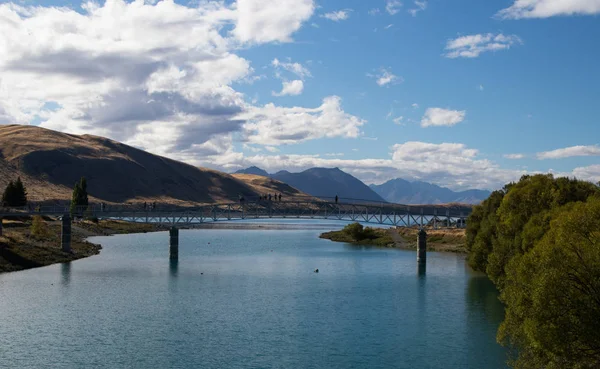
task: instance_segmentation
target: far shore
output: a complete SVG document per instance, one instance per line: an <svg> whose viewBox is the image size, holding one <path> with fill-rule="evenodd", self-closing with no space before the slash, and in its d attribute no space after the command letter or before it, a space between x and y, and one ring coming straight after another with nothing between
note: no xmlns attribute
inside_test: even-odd
<svg viewBox="0 0 600 369"><path fill-rule="evenodd" d="M358 240L352 238L352 237L342 230L322 233L319 237L336 242L348 243L356 245L366 245L376 247L395 248L407 250L416 250L419 228L415 227L409 228L372 229L376 237ZM465 233L465 229L447 228L436 229L431 228L425 229L427 233L427 251L445 252L467 254Z"/></svg>

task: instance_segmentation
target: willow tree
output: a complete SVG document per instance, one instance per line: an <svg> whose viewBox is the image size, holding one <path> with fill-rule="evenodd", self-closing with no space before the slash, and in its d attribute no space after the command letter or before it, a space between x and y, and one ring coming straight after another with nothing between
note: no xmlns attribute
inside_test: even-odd
<svg viewBox="0 0 600 369"><path fill-rule="evenodd" d="M515 368L570 368L577 369L600 368L600 198L592 197L586 202L571 203L558 212L550 223L550 228L539 242L526 254L513 258L506 267L506 278L501 298L506 305L506 317L499 330L498 337L500 342L515 348L518 355L513 364Z"/></svg>

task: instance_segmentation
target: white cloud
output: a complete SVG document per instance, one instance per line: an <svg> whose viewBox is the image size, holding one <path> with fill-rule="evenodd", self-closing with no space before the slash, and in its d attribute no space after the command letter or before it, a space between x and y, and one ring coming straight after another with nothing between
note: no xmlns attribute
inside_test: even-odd
<svg viewBox="0 0 600 369"><path fill-rule="evenodd" d="M379 86L385 86L390 84L394 84L401 83L404 81L402 77L399 77L395 75L389 70L385 68L381 68L376 74L367 74L368 77L375 78L376 82Z"/></svg>
<svg viewBox="0 0 600 369"><path fill-rule="evenodd" d="M356 176L367 183L381 183L391 179L400 177L408 179L427 181L455 189L478 188L496 189L507 183L518 179L527 171L504 170L488 160L479 158L478 151L456 143L444 143L438 144L419 142L405 142L407 143L392 145L389 157L384 159L363 159L355 160L332 157L323 158L317 155L258 155L239 157L233 165L237 168L247 167L251 165L256 165L270 172L274 172L284 169L294 172L304 170L313 167L338 167Z"/></svg>
<svg viewBox="0 0 600 369"><path fill-rule="evenodd" d="M414 103L411 105L413 109L415 109L419 108L419 105L416 103Z"/></svg>
<svg viewBox="0 0 600 369"><path fill-rule="evenodd" d="M399 116L399 117L393 119L393 122L398 125L402 125L403 123L404 116L403 118L403 116Z"/></svg>
<svg viewBox="0 0 600 369"><path fill-rule="evenodd" d="M386 0L386 6L385 8L387 12L391 15L393 15L397 14L402 6L402 4L400 1L396 0Z"/></svg>
<svg viewBox="0 0 600 369"><path fill-rule="evenodd" d="M583 180L586 180L595 183L600 183L600 165L596 164L597 165L593 165L585 167L578 167L574 169L571 173L573 177Z"/></svg>
<svg viewBox="0 0 600 369"><path fill-rule="evenodd" d="M338 98L328 98L318 109L265 107L254 107L231 85L256 80L251 63L235 53L259 43L291 41L292 36L313 13L313 0L277 0L267 3L256 0L240 0L234 4L218 1L202 1L191 7L167 0L153 3L141 1L108 0L100 4L86 2L81 13L67 7L22 6L11 4L0 4L0 123L28 123L35 117L40 117L44 127L72 133L84 133L101 135L174 159L196 163L201 156L213 165L229 165L227 160L236 160L241 154L233 151L233 141L270 145L254 139L263 131L248 129L261 121L256 117L263 113L276 127L279 121L293 126L292 116L310 117L307 135L298 134L298 141L319 137L359 137L362 120L341 110ZM280 62L278 67L304 78L311 74L301 63ZM292 80L280 93L299 93L303 84ZM271 142L295 143L294 136L279 140L273 138L269 135ZM249 112L249 121L238 118ZM57 108L44 108L50 102Z"/></svg>
<svg viewBox="0 0 600 369"><path fill-rule="evenodd" d="M522 40L517 35L508 35L487 33L489 34L478 34L463 36L448 41L445 48L446 52L445 56L449 58L457 58L461 57L466 58L473 58L478 57L481 53L489 51L496 51L508 49L515 44L523 44Z"/></svg>
<svg viewBox="0 0 600 369"><path fill-rule="evenodd" d="M235 16L235 27L232 32L241 42L248 42L265 43L278 41L279 42L290 42L292 34L300 29L303 23L309 19L313 14L315 7L313 0L271 0L267 2L263 0L239 0L234 4ZM200 7L201 10L204 3L208 7L221 7L222 3L213 2L207 3L201 2ZM171 1L165 1L166 4Z"/></svg>
<svg viewBox="0 0 600 369"><path fill-rule="evenodd" d="M591 146L583 146L579 145L581 146L576 146L559 149L554 150L545 152L541 152L536 155L538 159L558 159L571 157L584 156L600 156L600 146L595 145Z"/></svg>
<svg viewBox="0 0 600 369"><path fill-rule="evenodd" d="M327 13L324 14L320 17L324 18L337 22L344 20L347 20L350 16L351 9L343 9L345 10L340 10Z"/></svg>
<svg viewBox="0 0 600 369"><path fill-rule="evenodd" d="M439 108L428 108L422 118L421 123L421 127L442 126L453 126L463 121L466 115L466 111L451 110L447 109Z"/></svg>
<svg viewBox="0 0 600 369"><path fill-rule="evenodd" d="M535 18L546 18L554 16L587 15L600 14L600 0L515 0L511 6L498 12L497 16L501 18L508 19Z"/></svg>
<svg viewBox="0 0 600 369"><path fill-rule="evenodd" d="M336 137L357 138L361 133L360 128L366 121L344 112L341 106L341 99L336 96L331 96L324 99L321 106L313 109L300 107L278 107L272 104L268 104L263 107L251 107L246 112L239 114L236 118L245 121L243 125L244 135L250 144L270 145L291 144L311 139Z"/></svg>
<svg viewBox="0 0 600 369"><path fill-rule="evenodd" d="M379 8L373 8L368 11L368 14L372 16L377 15L379 15L381 12Z"/></svg>
<svg viewBox="0 0 600 369"><path fill-rule="evenodd" d="M523 159L525 157L524 154L520 154L518 153L516 154L507 154L503 155L504 158L514 160Z"/></svg>
<svg viewBox="0 0 600 369"><path fill-rule="evenodd" d="M271 63L272 66L277 69L281 68L298 76L299 78L304 79L307 77L311 77L311 74L309 70L301 64L296 62L292 62L289 60L286 62L281 62L279 59L275 58Z"/></svg>
<svg viewBox="0 0 600 369"><path fill-rule="evenodd" d="M426 0L418 1L420 0L415 0L414 2L415 8L409 10L409 13L414 17L416 16L418 12L423 11L426 9L428 4Z"/></svg>
<svg viewBox="0 0 600 369"><path fill-rule="evenodd" d="M282 84L282 90L279 92L272 92L273 97L274 96L288 96L286 95L294 96L299 95L303 92L304 86L303 81L301 80L294 80L292 81L283 81Z"/></svg>

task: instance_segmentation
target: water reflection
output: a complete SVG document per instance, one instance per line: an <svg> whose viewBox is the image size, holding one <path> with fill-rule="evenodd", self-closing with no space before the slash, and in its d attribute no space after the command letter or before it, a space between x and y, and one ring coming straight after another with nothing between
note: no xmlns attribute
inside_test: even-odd
<svg viewBox="0 0 600 369"><path fill-rule="evenodd" d="M417 263L417 272L418 276L424 278L426 274L426 263Z"/></svg>
<svg viewBox="0 0 600 369"><path fill-rule="evenodd" d="M170 276L174 278L176 278L178 273L178 257L175 256L170 258L169 263Z"/></svg>
<svg viewBox="0 0 600 369"><path fill-rule="evenodd" d="M471 276L468 280L465 293L467 311L465 328L466 326L468 336L473 339L468 342L470 350L477 350L481 341L495 341L496 331L495 327L498 327L504 318L504 308L499 299L499 294L494 284L483 274L478 273ZM505 363L508 358L507 353L500 345L489 347L496 352L497 357L504 357ZM469 357L470 363L470 367L481 367L484 363L479 356ZM482 330L477 328L486 325L490 329Z"/></svg>
<svg viewBox="0 0 600 369"><path fill-rule="evenodd" d="M70 282L71 276L71 262L67 262L69 263L62 263L61 266L61 282L63 286L68 286Z"/></svg>

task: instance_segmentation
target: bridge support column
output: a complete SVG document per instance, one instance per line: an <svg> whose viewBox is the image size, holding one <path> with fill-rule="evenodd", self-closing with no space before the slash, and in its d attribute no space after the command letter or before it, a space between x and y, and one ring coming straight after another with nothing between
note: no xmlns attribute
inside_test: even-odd
<svg viewBox="0 0 600 369"><path fill-rule="evenodd" d="M170 259L177 259L178 257L179 234L179 229L174 226L172 226L169 231L170 241L169 245L170 247Z"/></svg>
<svg viewBox="0 0 600 369"><path fill-rule="evenodd" d="M61 245L62 251L67 252L72 252L71 245L71 218L69 214L65 214L62 218L61 237Z"/></svg>
<svg viewBox="0 0 600 369"><path fill-rule="evenodd" d="M421 229L418 234L417 256L417 262L420 264L425 264L426 262L426 242L427 234L424 229Z"/></svg>

